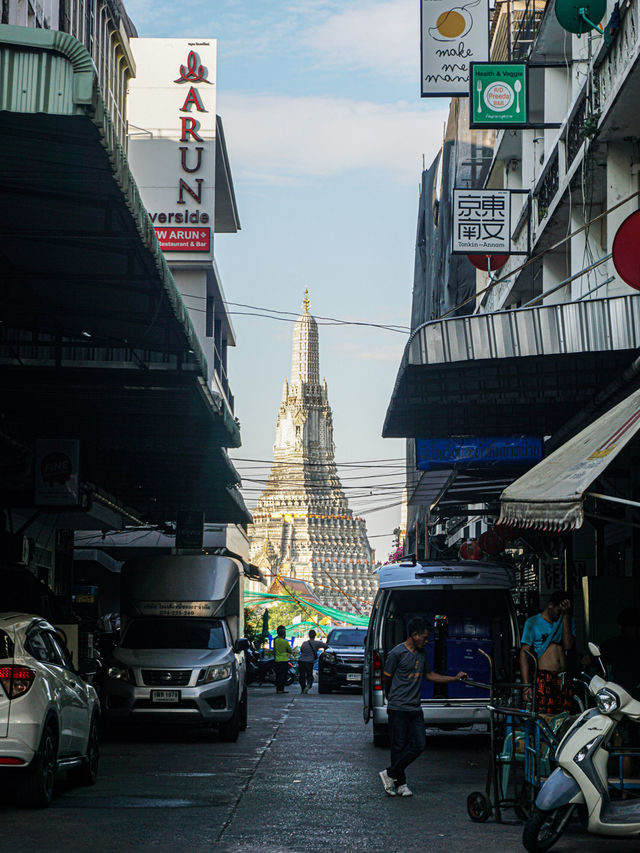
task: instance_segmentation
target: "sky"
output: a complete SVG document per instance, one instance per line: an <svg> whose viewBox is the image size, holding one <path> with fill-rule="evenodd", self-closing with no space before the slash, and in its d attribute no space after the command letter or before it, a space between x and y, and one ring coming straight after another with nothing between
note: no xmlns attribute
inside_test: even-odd
<svg viewBox="0 0 640 853"><path fill-rule="evenodd" d="M229 305L238 345L229 351L229 376L244 445L231 455L244 479L244 495L250 509L255 504L261 484L246 481L265 479L273 452L276 420L284 379L290 376L292 322L308 287L311 313L318 317L408 327L397 331L318 320L320 337L320 374L327 379L338 464L380 460L378 469L339 468L353 511L366 518L369 537L378 559L384 560L392 549L392 532L400 520L400 489L404 479L404 440L381 438L382 427L408 333L410 313L419 186L424 161L428 167L440 147L448 101L420 99L419 0L197 0L181 5L155 0L128 0L125 6L141 37L217 38L218 42L218 114L222 117L241 224L239 233L216 235L214 250L227 301L282 312L289 320L258 317L254 309ZM351 480L359 472L370 480Z"/></svg>

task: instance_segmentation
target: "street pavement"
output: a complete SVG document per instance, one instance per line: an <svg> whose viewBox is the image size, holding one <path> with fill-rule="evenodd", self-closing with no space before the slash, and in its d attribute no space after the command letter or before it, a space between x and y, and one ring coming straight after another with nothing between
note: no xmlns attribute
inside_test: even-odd
<svg viewBox="0 0 640 853"><path fill-rule="evenodd" d="M426 753L408 770L408 781L415 794L412 798L387 797L377 775L387 762L387 751L373 746L371 725L363 726L360 694L304 694L292 685L288 694L276 695L272 688L250 688L249 727L236 744L221 743L214 733L191 730L145 728L111 737L102 744L100 778L93 788L74 788L61 779L53 805L43 812L16 809L9 789L0 794L0 848L15 853L121 853L127 851L246 853L372 853L473 853L477 851L521 851L522 824L472 823L466 813L466 797L471 791L483 788L488 757L488 736L476 732L428 733ZM553 849L559 853L614 853L640 850L639 842L599 838L585 834L576 824Z"/></svg>

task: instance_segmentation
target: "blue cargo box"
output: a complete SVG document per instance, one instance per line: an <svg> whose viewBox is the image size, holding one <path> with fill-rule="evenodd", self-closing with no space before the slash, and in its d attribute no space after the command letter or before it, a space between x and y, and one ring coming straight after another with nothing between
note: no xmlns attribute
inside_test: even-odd
<svg viewBox="0 0 640 853"><path fill-rule="evenodd" d="M488 683L490 678L490 671L489 662L480 654L479 649L491 656L493 649L493 644L490 640L468 639L461 640L448 638L446 642L447 663L446 670L446 675L455 675L461 671L466 671L471 680ZM486 689L466 686L458 681L448 685L448 694L450 698L488 698L489 693Z"/></svg>

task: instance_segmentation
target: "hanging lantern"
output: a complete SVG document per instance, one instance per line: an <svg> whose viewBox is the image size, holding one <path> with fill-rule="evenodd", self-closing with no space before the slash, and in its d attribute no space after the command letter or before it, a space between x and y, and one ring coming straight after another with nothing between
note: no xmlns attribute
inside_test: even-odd
<svg viewBox="0 0 640 853"><path fill-rule="evenodd" d="M504 539L495 528L491 528L484 532L483 532L479 538L479 544L483 552L490 555L496 555L501 553L504 549Z"/></svg>
<svg viewBox="0 0 640 853"><path fill-rule="evenodd" d="M461 559L470 560L479 560L482 554L482 550L478 541L474 539L466 539L461 545L459 549L459 555Z"/></svg>
<svg viewBox="0 0 640 853"><path fill-rule="evenodd" d="M467 258L475 268L482 271L486 271L490 270L492 272L496 271L506 264L507 260L509 259L509 255L497 254L468 254Z"/></svg>

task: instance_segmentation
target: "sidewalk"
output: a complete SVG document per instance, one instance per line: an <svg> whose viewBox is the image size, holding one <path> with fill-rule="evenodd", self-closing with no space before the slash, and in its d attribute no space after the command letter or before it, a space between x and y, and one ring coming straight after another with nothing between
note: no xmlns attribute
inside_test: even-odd
<svg viewBox="0 0 640 853"><path fill-rule="evenodd" d="M426 753L408 770L408 779L415 796L409 798L389 797L384 794L377 772L387 764L388 751L372 746L371 726L362 724L361 695L301 696L294 686L286 697L252 691L252 706L262 705L264 712L278 700L282 705L282 718L220 840L224 853L245 853L258 849L263 853L348 853L379 851L386 853L470 853L491 851L521 853L522 824L498 825L492 819L483 824L473 823L466 814L466 797L471 791L484 788L488 755L488 736L473 733L429 734ZM585 834L576 824L552 850L562 853L579 850L583 853L624 853L638 848L637 840L618 841ZM513 822L511 810L504 817Z"/></svg>

